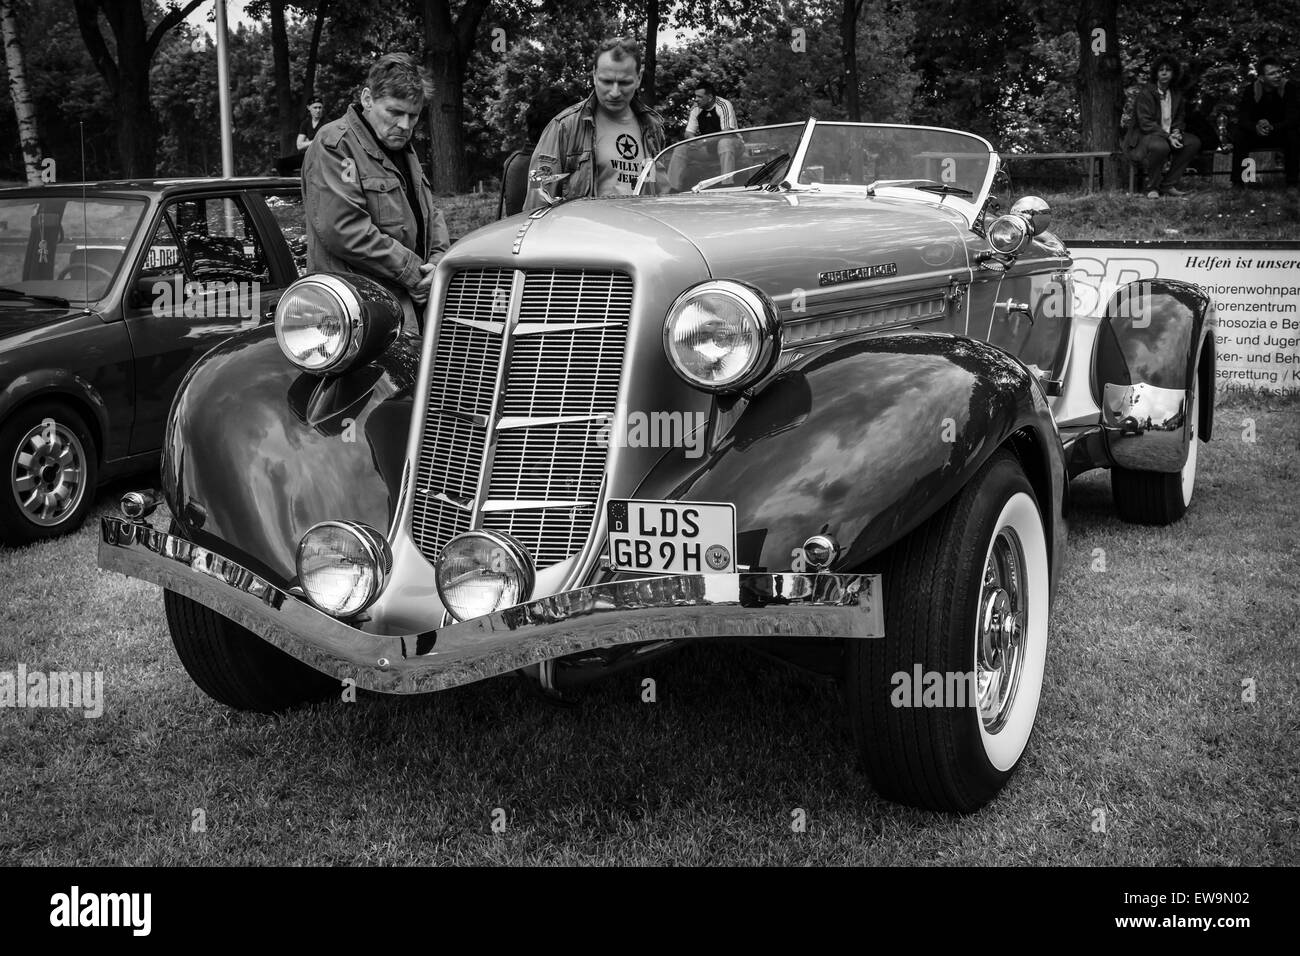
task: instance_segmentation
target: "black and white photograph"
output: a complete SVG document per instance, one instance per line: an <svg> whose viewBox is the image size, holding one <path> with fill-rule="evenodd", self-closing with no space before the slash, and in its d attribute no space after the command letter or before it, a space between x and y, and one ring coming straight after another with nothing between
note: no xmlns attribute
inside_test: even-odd
<svg viewBox="0 0 1300 956"><path fill-rule="evenodd" d="M272 867L342 868L883 868L882 884L920 868L1030 868L1079 876L1085 925L1111 938L1167 927L1241 945L1260 904L1234 874L1300 864L1300 19L1293 0L986 0L188 0L0 0L0 670L0 862L44 882L24 922L144 937L168 914L164 883L206 873L232 888ZM125 867L156 874L157 892L125 893ZM994 895L1002 906L1038 878L1024 871Z"/></svg>

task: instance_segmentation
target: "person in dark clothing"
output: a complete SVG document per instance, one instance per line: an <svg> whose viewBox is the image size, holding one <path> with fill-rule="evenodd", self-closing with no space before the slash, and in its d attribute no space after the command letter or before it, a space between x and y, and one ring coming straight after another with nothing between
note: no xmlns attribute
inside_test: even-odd
<svg viewBox="0 0 1300 956"><path fill-rule="evenodd" d="M1236 115L1236 124L1232 136L1232 186L1243 187L1246 183L1242 166L1250 151L1262 149L1278 149L1282 151L1286 186L1300 186L1300 90L1286 79L1282 65L1276 57L1264 56L1257 65L1257 79L1243 88Z"/></svg>
<svg viewBox="0 0 1300 956"><path fill-rule="evenodd" d="M1178 62L1172 56L1162 55L1152 64L1150 85L1142 87L1135 95L1133 107L1133 122L1126 133L1123 146L1130 158L1144 168L1149 198L1182 197L1188 194L1177 187L1177 183L1188 164L1201 150L1200 140L1185 129L1185 101L1182 93L1174 88L1180 71ZM1166 160L1170 163L1169 169L1164 171Z"/></svg>
<svg viewBox="0 0 1300 956"><path fill-rule="evenodd" d="M323 124L323 103L319 100L315 100L308 107L308 115L303 121L299 128L296 143L297 148L300 153L305 152Z"/></svg>

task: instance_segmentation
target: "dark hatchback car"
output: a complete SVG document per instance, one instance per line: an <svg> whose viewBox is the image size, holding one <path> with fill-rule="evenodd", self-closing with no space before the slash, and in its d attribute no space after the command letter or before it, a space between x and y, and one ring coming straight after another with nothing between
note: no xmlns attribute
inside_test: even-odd
<svg viewBox="0 0 1300 956"><path fill-rule="evenodd" d="M14 546L77 529L91 506L98 481L156 467L171 403L184 376L202 355L234 333L270 321L281 292L298 277L304 254L300 189L297 180L260 178L131 181L0 189L0 457L4 470L4 488L0 490L0 542Z"/></svg>

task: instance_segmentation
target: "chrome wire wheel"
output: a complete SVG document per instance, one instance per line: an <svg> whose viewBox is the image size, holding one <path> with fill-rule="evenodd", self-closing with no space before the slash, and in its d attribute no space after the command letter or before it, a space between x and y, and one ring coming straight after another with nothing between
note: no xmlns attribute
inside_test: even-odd
<svg viewBox="0 0 1300 956"><path fill-rule="evenodd" d="M976 637L976 672L979 715L987 733L995 734L1001 731L1014 704L1025 659L1024 648L1026 600L1026 581L1024 549L1015 531L1009 527L1003 527L997 532L985 563Z"/></svg>
<svg viewBox="0 0 1300 956"><path fill-rule="evenodd" d="M54 527L67 520L78 508L86 493L86 453L80 440L67 425L47 418L27 431L18 443L11 462L10 475L11 491L19 507L30 522L41 527Z"/></svg>
<svg viewBox="0 0 1300 956"><path fill-rule="evenodd" d="M1031 733L1039 705L1046 653L1049 591L1048 552L1044 526L1034 498L1022 491L1011 495L1001 507L986 548L976 613L973 656L976 680L978 732L987 760L1000 771L1009 771L1021 757Z"/></svg>

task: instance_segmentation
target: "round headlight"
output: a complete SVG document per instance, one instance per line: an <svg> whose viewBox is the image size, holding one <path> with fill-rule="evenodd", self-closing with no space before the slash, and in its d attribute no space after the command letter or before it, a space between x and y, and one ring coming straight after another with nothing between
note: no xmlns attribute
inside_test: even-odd
<svg viewBox="0 0 1300 956"><path fill-rule="evenodd" d="M987 235L990 246L997 252L1006 255L1014 255L1023 249L1029 238L1029 230L1026 221L1018 215L1007 215L996 218L989 227Z"/></svg>
<svg viewBox="0 0 1300 956"><path fill-rule="evenodd" d="M521 603L531 594L535 578L534 565L526 550L511 536L489 531L469 531L452 538L439 554L435 569L437 590L446 608L457 620L464 621Z"/></svg>
<svg viewBox="0 0 1300 956"><path fill-rule="evenodd" d="M357 613L369 606L384 589L391 566L391 553L383 536L367 526L345 521L325 521L312 526L301 539L297 553L297 567L299 582L306 596L314 606L335 617L346 617Z"/></svg>
<svg viewBox="0 0 1300 956"><path fill-rule="evenodd" d="M738 282L722 280L704 282L686 291L672 305L665 320L664 333L665 351L674 370L693 386L712 391L737 391L751 384L768 371L778 350L779 327L774 306L758 291Z"/></svg>
<svg viewBox="0 0 1300 956"><path fill-rule="evenodd" d="M277 339L286 356L298 367L311 372L326 372L339 365L355 346L355 338L361 324L361 306L356 294L349 285L331 276L321 275L300 280L289 287L277 303L274 320Z"/></svg>

